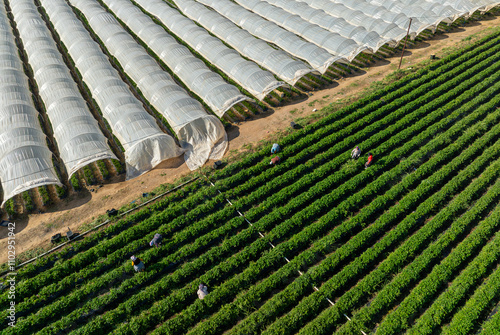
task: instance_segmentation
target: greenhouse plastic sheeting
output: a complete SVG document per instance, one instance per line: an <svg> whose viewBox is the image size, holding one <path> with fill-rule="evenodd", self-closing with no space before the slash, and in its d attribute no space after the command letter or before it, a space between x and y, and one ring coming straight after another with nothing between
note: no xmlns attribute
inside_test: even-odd
<svg viewBox="0 0 500 335"><path fill-rule="evenodd" d="M107 144L107 140L100 130L97 122L90 112L60 54L49 30L40 16L34 3L30 0L10 0L11 7L18 29L38 86L40 95L45 105L47 114L51 123L55 139L58 145L60 156L65 165L69 177L82 167L95 161L103 159L117 159Z"/></svg>
<svg viewBox="0 0 500 335"><path fill-rule="evenodd" d="M360 45L367 47L370 51L375 52L383 45L392 41L389 39L383 38L377 33L373 31L368 31L363 27L351 25L342 18L330 16L321 10L315 9L303 2L290 0L264 0L268 3L281 8L292 14L297 15L309 22L332 32L337 33L344 37L349 38L353 40Z"/></svg>
<svg viewBox="0 0 500 335"><path fill-rule="evenodd" d="M340 17L344 19L349 23L353 25L363 27L368 31L374 31L384 38L391 39L398 42L406 36L407 32L403 27L407 28L409 20L405 15L393 16L389 18L378 17L378 13L373 13L372 16L364 13L362 9L361 10L350 8L342 3L335 3L329 0L301 0L313 8L320 9L324 11L328 14L334 17ZM352 1L351 5L357 5L356 1ZM388 19L395 20L395 22L387 21Z"/></svg>
<svg viewBox="0 0 500 335"><path fill-rule="evenodd" d="M321 73L325 73L331 64L342 59L342 57L334 56L312 43L306 41L292 33L271 22L264 19L260 16L228 0L196 0L200 3L209 6L225 17L249 32L253 35L270 43L273 43L285 51L294 56L304 60L310 64L313 68ZM140 0L145 2L148 0Z"/></svg>
<svg viewBox="0 0 500 335"><path fill-rule="evenodd" d="M264 1L254 0L235 0L235 2L268 20L273 22L315 44L323 48L332 54L336 56L342 57L350 61L354 59L360 52L367 49L365 46L359 45L353 40L331 32L304 20L299 16L291 14L280 8L272 5Z"/></svg>
<svg viewBox="0 0 500 335"><path fill-rule="evenodd" d="M302 77L307 74L316 71L304 63L294 59L285 52L273 48L265 42L256 38L245 30L240 28L226 18L202 5L191 0L173 0L175 3L186 16L195 21L223 41L235 49L242 55L246 57L272 72L292 86Z"/></svg>
<svg viewBox="0 0 500 335"><path fill-rule="evenodd" d="M224 81L222 77L208 68L203 61L197 58L190 52L188 48L180 44L160 26L156 24L145 14L142 11L127 0L103 0L110 10L137 36L176 74L187 87L201 98L219 117L223 117L226 111L236 104L243 101L251 99L239 92L238 88Z"/></svg>
<svg viewBox="0 0 500 335"><path fill-rule="evenodd" d="M107 122L125 150L125 159L127 167L127 180L136 177L150 170L162 161L182 154L182 150L176 145L174 139L161 131L154 118L145 111L140 101L135 98L129 88L121 79L119 74L110 63L108 58L103 54L98 44L94 42L79 20L75 16L72 9L68 6L64 0L40 0L45 9L61 40L64 44L78 69Z"/></svg>
<svg viewBox="0 0 500 335"><path fill-rule="evenodd" d="M59 181L52 162L52 154L47 146L46 139L39 122L39 114L34 106L22 64L18 56L18 52L4 6L2 4L0 11L0 139L0 179L3 191L2 207L7 200L29 189L50 184L62 185Z"/></svg>
<svg viewBox="0 0 500 335"><path fill-rule="evenodd" d="M135 0L135 2L141 6L148 12L157 18L174 34L175 34L212 64L224 72L230 78L240 85L245 90L262 101L272 90L287 84L283 82L276 80L273 74L260 68L256 63L247 60L240 56L235 50L228 47L217 38L209 34L205 29L198 26L191 20L187 18L161 0Z"/></svg>
<svg viewBox="0 0 500 335"><path fill-rule="evenodd" d="M352 8L360 10L369 15L380 15L383 13L392 13L392 15L401 15L398 19L398 23L401 28L407 30L410 16L412 19L410 34L416 35L429 28L435 30L438 24L443 21L449 23L459 17L451 7L435 8L433 9L440 11L442 15L437 15L432 11L421 7L419 2L414 2L410 4L406 5L398 1L391 1L390 3L384 4L376 1L364 0L355 1L353 0L342 0L341 2Z"/></svg>
<svg viewBox="0 0 500 335"><path fill-rule="evenodd" d="M187 94L157 63L124 29L112 15L104 10L99 4L91 0L70 0L71 4L80 10L87 19L91 27L108 50L119 62L127 75L133 80L144 96L166 119L177 135L182 148L186 149L185 158L187 166L192 170L199 168L209 159L220 159L227 148L227 135L221 122L216 116L208 115L199 102Z"/></svg>

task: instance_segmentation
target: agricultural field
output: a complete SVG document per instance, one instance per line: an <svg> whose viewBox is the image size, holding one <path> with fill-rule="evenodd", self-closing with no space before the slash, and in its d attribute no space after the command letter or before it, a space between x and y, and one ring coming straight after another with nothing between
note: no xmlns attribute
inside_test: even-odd
<svg viewBox="0 0 500 335"><path fill-rule="evenodd" d="M108 227L71 245L63 250L19 269L16 278L16 327L0 324L2 334L327 334L498 334L500 327L499 301L500 293L500 205L500 33L495 33L457 52L439 60L318 121L295 130L279 140L281 163L270 167L270 144L219 170L203 169L197 177L158 201L117 220ZM144 272L134 273L129 257L139 256L147 266ZM6 321L8 296L5 290L0 294L1 318ZM208 284L209 294L201 301L195 292L201 282ZM165 237L159 249L148 246L155 232ZM350 160L350 152L358 144L363 152L360 160ZM364 167L368 151L374 154L374 162L368 169Z"/></svg>

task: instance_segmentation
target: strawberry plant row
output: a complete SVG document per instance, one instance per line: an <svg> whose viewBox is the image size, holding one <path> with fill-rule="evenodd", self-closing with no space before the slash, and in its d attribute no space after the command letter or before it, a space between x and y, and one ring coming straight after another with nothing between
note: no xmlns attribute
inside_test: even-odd
<svg viewBox="0 0 500 335"><path fill-rule="evenodd" d="M388 212L384 213L375 224L364 230L360 236L360 240L364 240L362 235L369 234L370 230L385 231L381 226L389 222L401 219L399 212L425 200L411 214L407 216L390 232L362 255L351 265L345 267L325 284L320 288L333 295L340 291L342 287L351 283L357 272L362 273L366 263L373 263L381 255L386 252L417 227L422 224L424 220L444 206L449 199L459 192L466 185L483 170L486 165L500 153L500 148L490 147L484 151L482 155L474 160L475 155L491 144L492 139L498 136L498 128L488 136L484 136L476 143L470 147L440 170L426 183L422 183L413 191ZM339 298L334 306L324 311L314 320L305 326L299 333L304 334L316 334L320 328L323 332L330 331L344 320L344 313L349 313L363 302L394 272L405 264L404 260L406 256L405 254L399 262L387 262L385 267L380 267L357 283L354 289L346 292ZM428 191L432 190L443 182L447 183L436 193L429 197ZM457 171L461 171L454 178L450 179ZM465 170L459 170L466 166Z"/></svg>
<svg viewBox="0 0 500 335"><path fill-rule="evenodd" d="M182 316L184 319L189 320L193 318L192 314L191 316L185 315L187 314L186 311L183 311ZM176 328L178 331L178 324Z"/></svg>
<svg viewBox="0 0 500 335"><path fill-rule="evenodd" d="M94 246L101 241L109 238L128 228L133 223L137 223L150 216L154 213L166 209L170 204L185 198L193 193L193 191L198 190L202 184L199 182L195 182L161 200L149 205L145 208L138 211L112 224L102 231L96 233L91 236L79 241L64 249L52 257L48 256L41 259L34 263L29 264L18 270L16 279L18 284L25 279L33 279L33 276L41 272L45 271L54 264L57 259L67 260L77 253L80 253ZM72 268L68 273L74 272ZM196 196L201 196L197 192Z"/></svg>
<svg viewBox="0 0 500 335"><path fill-rule="evenodd" d="M486 115L486 111L484 113L476 115L476 118L470 118L469 122L460 122L462 123L461 127L456 126L456 130L453 130L453 133L457 134L470 125ZM435 149L444 144L442 138L441 141L435 140L436 143L433 147L429 145L422 147L420 151L420 157L426 156L429 151L437 150ZM229 317L225 314L224 316L220 315L216 318L217 322L222 323L224 318L225 317L235 319L234 315L241 311L236 308L227 307L226 309L229 314L234 316ZM201 328L200 333L209 333L209 330L218 329L216 328L221 326L218 323L217 327L211 323L203 323ZM260 314L261 310L259 310L256 315L254 321L250 321L250 324L261 325L263 321L263 316ZM401 169L395 174L401 174L408 170L410 164L404 164L403 162ZM452 114L449 118L444 120L444 124L448 123L452 119L457 117L461 111L457 111L457 114ZM380 184L387 184L389 181L394 180L395 176L393 174L390 178L382 180ZM435 134L438 128L432 126L429 130L429 134ZM288 297L296 292L296 289L294 289L289 292L286 292L285 297ZM281 303L274 305L283 308L284 304L282 300ZM245 298L244 302L235 302L235 304L244 303L248 303L248 299ZM338 243L338 241L330 241L327 245ZM412 156L405 162L407 163L413 161ZM452 140L453 137L450 138L445 141L447 143ZM423 138L417 137L416 140L418 141ZM400 155L402 152L396 152L396 155ZM259 301L261 300L260 296L255 301ZM405 190L410 185L405 185ZM238 333L238 327L236 327L236 333ZM461 148L456 148L457 152ZM293 271L289 272L287 273L293 274ZM410 145L407 142L405 146ZM276 283L277 279L272 281ZM419 160L422 158L418 158L415 160ZM262 311L262 313L266 313L266 311ZM253 330L254 332L258 332L257 330ZM309 288L311 288L307 285L304 285ZM244 332L248 330L247 328ZM207 325L204 327L202 326Z"/></svg>
<svg viewBox="0 0 500 335"><path fill-rule="evenodd" d="M430 334L438 327L442 327L451 317L467 295L471 294L493 267L498 264L500 249L498 242L500 238L497 234L493 241L488 243L466 268L453 281L446 289L432 304L430 308L426 310L409 331L408 334ZM478 304L472 308L480 310L488 305L495 296L490 298L483 291L479 300L477 295L474 301ZM464 332L463 323L456 323L457 330L451 330L453 334L466 333L470 332L472 327L468 326L468 331ZM477 316L469 319L466 313L462 313L462 320L467 320L467 323L473 326L473 320L477 320ZM495 185L496 189L500 189L500 182ZM495 203L498 204L498 198Z"/></svg>
<svg viewBox="0 0 500 335"><path fill-rule="evenodd" d="M389 196L385 199L391 199L397 200L393 196L402 190L406 190L415 180L419 181L419 175L427 173L433 173L436 169L435 164L424 164L418 168L416 172L406 177L400 185L385 196L379 198L381 201L372 202L366 210L363 209L357 216L345 223L337 229L337 234L341 234L342 230L350 227L364 226L366 222L371 222L373 214L381 211L386 205L386 201L383 197ZM344 262L346 256L359 254L359 249L353 248L359 245L355 243L352 239L351 242L343 246L328 259L327 259L323 268L331 272L335 270L335 267ZM303 316L309 315L311 316L316 315L318 311L311 305L318 306L316 308L325 307L324 301L321 292L319 292L307 299L312 303L308 307L306 302L304 302L304 308L298 308L297 313ZM456 154L455 151L460 151L464 143L463 141L458 141L448 152L444 152L434 157L434 161L439 158L440 161L447 161ZM286 319L299 321L297 314L290 314ZM316 281L321 280L326 274L319 276L313 275ZM470 132L470 136L467 136L469 140L475 136L477 132ZM287 323L285 329L290 329L291 324ZM413 206L409 206L407 213L413 209ZM445 137L445 142L452 140ZM341 251L345 248L346 252Z"/></svg>
<svg viewBox="0 0 500 335"><path fill-rule="evenodd" d="M478 323L481 317L491 309L498 300L500 293L500 268L497 266L493 273L487 278L486 282L477 289L472 296L466 303L464 307L457 312L449 324L443 328L443 334L447 335L451 334L455 335L460 334L466 335L475 332L478 327Z"/></svg>
<svg viewBox="0 0 500 335"><path fill-rule="evenodd" d="M498 333L498 329L500 329L500 313L497 312L493 314L490 319L483 323L480 334L485 335L497 335Z"/></svg>
<svg viewBox="0 0 500 335"><path fill-rule="evenodd" d="M490 36L470 47L470 52L459 53L453 54L435 63L430 68L425 68L414 74L407 76L401 80L387 86L383 89L366 98L362 99L347 107L327 117L320 121L308 126L301 130L291 134L283 139L282 143L285 147L295 144L297 151L307 147L308 143L303 143L299 144L300 139L318 130L323 131L327 131L325 128L333 122L346 117L348 118L344 124L348 124L354 122L359 115L363 115L367 112L359 109L365 109L366 105L371 104L370 109L376 109L384 105L389 103L393 100L409 93L413 96L419 95L412 94L417 87L427 82L431 79L439 76L443 73L450 70L456 73L457 67L461 65L465 65L470 59L497 44L498 34L494 36ZM265 148L260 151L239 162L233 164L221 171L213 175L217 179L222 179L232 175L237 172L247 171L249 166L253 165L269 152L269 148ZM420 78L423 74L427 74L426 78ZM342 125L337 129L343 129ZM436 70L428 73L431 69Z"/></svg>
<svg viewBox="0 0 500 335"><path fill-rule="evenodd" d="M459 195L445 208L416 233L408 239L405 243L386 259L388 263L391 258L398 257L397 253L405 253L410 264L402 271L373 298L369 306L365 306L352 317L350 321L338 330L339 334L348 334L354 332L359 332L359 329L368 329L372 327L378 318L384 315L392 306L402 293L410 290L409 285L419 281L433 265L439 262L444 251L452 248L477 221L480 217L488 213L491 206L500 197L500 189L493 188L484 196L477 201L474 207L460 217L448 228L446 227L447 221L457 216L456 212L466 210L469 204L474 201L478 194L480 195L483 188L487 187L486 183L496 179L498 175L497 171L489 169L488 178L481 178L482 183L476 182ZM444 235L427 247L427 241L444 229L447 229ZM416 255L422 248L426 249L412 261L412 255ZM500 168L500 163L494 166ZM499 182L494 186L500 186Z"/></svg>
<svg viewBox="0 0 500 335"><path fill-rule="evenodd" d="M419 282L418 286L411 291L399 305L397 310L387 315L378 328L376 333L383 334L393 334L409 327L416 314L430 302L433 298L438 289L444 287L453 276L466 262L470 261L476 252L488 241L498 228L500 224L500 210L498 207L497 210L485 220L485 226L481 225L477 228L461 243L443 260L432 269L431 273ZM498 253L491 253L491 258L493 261L497 260ZM494 165L498 172L500 164ZM436 323L440 316L436 316ZM487 266L487 262L483 265Z"/></svg>
<svg viewBox="0 0 500 335"><path fill-rule="evenodd" d="M154 229L164 222L168 222L176 216L180 216L186 212L185 208L195 208L199 211L199 205L202 200L211 196L215 196L214 190L207 188L208 195L203 192L196 192L197 196L193 199L189 199L190 203L183 202L175 207L167 211L159 212L140 224L122 231L112 239L101 241L93 247L64 262L53 268L36 276L36 280L26 280L16 283L19 288L19 297L16 296L18 303L22 302L25 297L32 296L42 288L50 295L53 287L58 284L58 280L63 277L66 282L76 281L80 276L87 277L88 273L82 275L82 272L91 272L100 264L94 261L103 257L109 257L109 254L115 252L121 247L128 245L130 250L130 241L135 241L138 237L147 235L144 239L154 234ZM132 219L141 220L148 216L149 208L132 215ZM121 220L121 225L128 227L130 218ZM120 228L113 226L106 230L108 234ZM170 203L167 200L164 204L155 205L151 208L158 208ZM86 265L90 265L93 270L86 269ZM81 250L76 246L77 251ZM108 236L104 232L103 236ZM7 298L2 295L2 299ZM77 268L81 270L76 272ZM52 285L47 285L52 282Z"/></svg>

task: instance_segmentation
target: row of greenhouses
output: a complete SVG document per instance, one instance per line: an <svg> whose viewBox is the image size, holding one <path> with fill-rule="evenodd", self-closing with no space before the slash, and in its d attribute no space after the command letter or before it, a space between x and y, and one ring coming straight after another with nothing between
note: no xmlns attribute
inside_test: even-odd
<svg viewBox="0 0 500 335"><path fill-rule="evenodd" d="M385 45L396 45L409 33L412 38L427 29L434 29L442 22L449 23L478 11L487 11L498 3L488 0L419 1L287 0L134 0L39 0L7 0L0 9L0 178L4 203L16 195L33 188L48 185L61 185L80 169L93 162L119 158L125 163L127 180L136 177L152 169L162 161L183 155L187 166L193 171L212 159L221 159L228 146L227 134L222 120L231 109L240 104L261 102L274 91L295 85L306 76L324 74L335 62L348 63L361 53L375 53Z"/></svg>

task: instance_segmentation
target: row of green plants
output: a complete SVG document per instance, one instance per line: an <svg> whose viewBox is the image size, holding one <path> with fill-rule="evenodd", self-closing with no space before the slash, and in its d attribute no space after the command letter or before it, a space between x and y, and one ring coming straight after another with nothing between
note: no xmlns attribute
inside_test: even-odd
<svg viewBox="0 0 500 335"><path fill-rule="evenodd" d="M373 233L387 230L382 227L390 222L397 223L396 227L370 249L360 256L350 265L345 267L321 287L333 297L346 290L345 285L350 285L357 270L363 273L363 262L374 261L383 254L389 252L410 233L423 224L426 219L437 213L454 195L459 193L473 179L478 176L497 153L495 148L488 148L485 153L475 160L472 159L484 149L486 144L491 145L491 135L481 139L480 144L472 145L449 163L434 174L429 181L420 185L389 211L385 212L369 229L362 232L368 234L370 229ZM366 302L391 275L405 264L406 254L399 255L400 261L384 261L385 266L380 265L371 273L358 282L354 288L341 295L334 306L323 311L311 322L301 329L300 334L313 334L317 333L316 329L331 330L346 321L343 313L348 313ZM447 183L436 193L431 195L433 191L444 183ZM401 216L408 209L414 209L409 215ZM459 173L452 179L449 179L457 173ZM415 208L415 203L420 205Z"/></svg>
<svg viewBox="0 0 500 335"><path fill-rule="evenodd" d="M378 319L385 315L401 295L422 278L426 276L428 270L435 264L441 261L440 257L444 251L451 248L462 239L464 235L477 221L481 217L487 214L494 200L498 197L498 192L490 192L483 196L474 207L463 215L459 216L461 212L467 209L469 203L483 194L484 190L497 176L497 172L489 168L487 176L482 176L459 195L434 217L427 222L419 231L412 236L384 261L390 262L391 258L400 257L400 253L406 257L405 264L411 263L403 270L388 284L381 289L371 301L369 306L366 306L355 312L350 322L341 327L338 331L341 334L348 334L352 332L359 332L359 329L370 329ZM443 230L447 232L429 246L428 242ZM449 226L449 221L459 217ZM412 258L422 251L415 259Z"/></svg>
<svg viewBox="0 0 500 335"><path fill-rule="evenodd" d="M409 75L366 98L361 99L349 106L317 122L289 135L281 142L285 149L292 145L295 150L307 148L311 142L307 141L301 141L305 136L316 132L316 139L320 139L325 136L339 130L343 129L347 125L354 123L366 115L369 110L376 110L382 106L387 105L399 97L410 94L409 98L412 99L420 94L427 89L433 88L428 86L417 94L414 94L416 88L424 84L432 78L438 77L445 71L456 70L457 66L464 63L468 60L495 45L498 38L493 38L489 36L476 45L469 47L468 51L460 56L456 54L451 55L438 62L431 64L430 67L422 69L416 73ZM243 160L230 165L222 171L215 173L214 176L217 180L224 179L242 171L250 175L257 169L261 169L261 166L254 166L256 162L261 160L261 157L267 154L269 149L265 148L260 151L252 155ZM454 71L452 77L461 71ZM401 104L392 106L398 108L403 102ZM366 118L364 122L370 122Z"/></svg>
<svg viewBox="0 0 500 335"><path fill-rule="evenodd" d="M498 233L493 240L497 242L488 243L466 268L453 281L446 289L432 304L409 331L410 334L430 334L438 327L442 327L449 319L460 305L460 302L477 287L480 282L498 262L500 248L498 244ZM451 333L458 334L461 332L465 334L470 332L474 325L474 320L477 320L478 315L474 318L469 318L465 311L451 329ZM480 307L485 308L495 296L491 298L483 292L479 299L469 300L468 302L477 304L472 308L476 311L481 311ZM493 186L500 190L500 182ZM465 322L470 327L464 327ZM498 198L493 201L498 202ZM498 215L496 219L498 223Z"/></svg>
<svg viewBox="0 0 500 335"><path fill-rule="evenodd" d="M266 161L266 163L267 163L267 162Z"/></svg>
<svg viewBox="0 0 500 335"><path fill-rule="evenodd" d="M354 235L352 229L357 227L366 225L368 222L372 222L373 216L381 213L387 205L384 201L383 197L379 197L376 201L372 202L366 209L362 209L358 215L351 220L343 223L336 231L341 232L343 236L348 236ZM399 190L398 192L392 190L390 196L395 196L397 193L404 192L411 187L410 185L415 184L415 181L419 182L422 173L430 173L436 170L436 165L430 165L428 169L424 166L419 167L415 173L409 174L404 182L397 185ZM379 183L375 182L370 185L374 192L379 191L378 188L391 181L393 177L390 179L381 179ZM447 155L440 158L441 163L451 156L461 149L461 147L457 147L454 152L451 152ZM317 301L317 304L321 304L326 301L311 297L310 302ZM412 159L410 159L405 161L406 169L410 168L412 164ZM335 270L334 264L328 261L328 266L324 268ZM445 136L445 141L441 140L441 146L449 140ZM337 264L342 264L343 259L338 259ZM331 218L338 223L339 217ZM342 248L351 248L352 244L350 244ZM315 315L316 311L312 310L310 315ZM304 310L298 310L299 314L304 313ZM423 148L432 152L432 147L430 148ZM349 254L355 255L355 249ZM392 198L392 202L397 201L397 198ZM290 318L295 319L296 316L291 315ZM404 169L398 173L404 173ZM352 231L347 230L349 226ZM413 183L408 184L409 180ZM424 154L428 152L424 150ZM407 209L411 211L411 207ZM334 257L330 260L333 261ZM339 241L335 242L339 244ZM335 257L338 257L338 253Z"/></svg>
<svg viewBox="0 0 500 335"><path fill-rule="evenodd" d="M280 184L281 184L281 183L280 182Z"/></svg>
<svg viewBox="0 0 500 335"><path fill-rule="evenodd" d="M310 198L308 196L304 196L306 198ZM183 315L185 315L185 311L184 310ZM186 319L191 319L188 317L186 317ZM345 158L344 157L344 159L345 159Z"/></svg>
<svg viewBox="0 0 500 335"><path fill-rule="evenodd" d="M369 202L369 192L376 193L381 190L378 188L387 184L396 179L411 168L414 160L419 161L425 157L429 153L448 143L454 138L448 135L438 138L428 145L424 146L416 153L416 157L411 156L387 176L385 176L370 184L371 187L363 190L359 197L366 198ZM265 319L264 315L268 316L272 319L274 314L269 314L272 312L264 307L248 320L244 320L237 329L236 334L240 330L244 332L247 331L252 332L247 329L242 330L238 328L247 323L254 326L263 324ZM271 302L274 307L279 306L280 309L284 309L287 305L284 301L293 301L292 304L296 302L290 297L300 298L299 288L291 286L290 290L286 289L283 293L283 297L276 297L280 304ZM469 122L464 122L458 127L453 128L449 131L456 136L463 130L486 115L486 113L478 113L474 118L470 118ZM339 238L351 235L346 229L350 226L344 223L333 231L337 232L330 235ZM384 207L380 201L374 201L368 206L372 208L371 213L382 212ZM356 228L366 222L371 222L373 213L354 223L350 229ZM417 137L417 143L426 137L434 135L440 128L432 127L428 129L427 134ZM412 184L404 183L398 184L399 192L403 192L412 186ZM460 111L456 114L452 114L448 118L443 120L442 124L446 124L460 113ZM340 240L333 240L331 238L327 246L342 242ZM330 263L324 268L334 271L335 267ZM456 147L454 152L451 152L450 155L458 153L462 147ZM437 166L433 165L431 168L423 170L429 173ZM396 156L404 154L404 151L396 150ZM339 217L329 217L334 222L338 222ZM302 283L300 287L310 289L310 285L306 285ZM413 143L405 143L406 148L413 146ZM445 161L449 156L441 157L441 163ZM417 179L412 182L414 185L422 179ZM300 277L304 280L308 283L308 277ZM237 310L233 309L230 311L234 314ZM217 320L222 319L222 316L218 316ZM461 144L468 143L460 141ZM378 169L374 165L373 169ZM419 167L419 172L423 171ZM470 142L471 137L467 138ZM253 329L252 331L261 331Z"/></svg>

